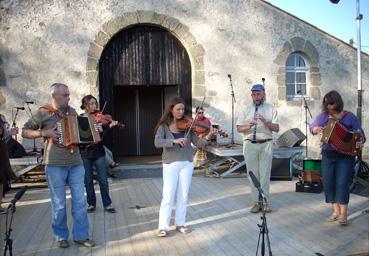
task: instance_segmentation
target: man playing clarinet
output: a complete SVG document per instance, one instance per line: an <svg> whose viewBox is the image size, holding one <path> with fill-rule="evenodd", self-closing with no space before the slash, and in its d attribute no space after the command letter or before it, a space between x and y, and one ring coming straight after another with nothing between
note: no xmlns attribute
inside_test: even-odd
<svg viewBox="0 0 369 256"><path fill-rule="evenodd" d="M237 131L243 134L243 152L247 168L248 171L252 171L260 182L263 191L268 200L268 204L264 204L264 212L271 212L272 210L270 206L269 195L270 180L272 161L272 147L273 143L272 138L272 132L279 132L279 127L276 110L273 106L265 101L265 89L263 85L259 84L254 84L251 89L251 94L252 102L242 109L240 113L236 124L237 128ZM253 205L250 210L253 213L257 213L262 210L259 201L257 189L253 186L251 186ZM250 182L252 184L251 179Z"/></svg>

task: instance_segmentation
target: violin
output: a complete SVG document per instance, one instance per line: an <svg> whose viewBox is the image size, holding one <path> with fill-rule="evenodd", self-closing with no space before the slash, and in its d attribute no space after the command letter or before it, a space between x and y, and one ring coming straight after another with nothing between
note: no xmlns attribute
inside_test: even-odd
<svg viewBox="0 0 369 256"><path fill-rule="evenodd" d="M181 119L176 120L176 121L177 130L187 132L191 127L191 131L195 132L197 134L205 134L209 132L210 128L208 125L203 122L197 120L193 121L192 118L188 117L184 117ZM191 126L192 123L192 128Z"/></svg>
<svg viewBox="0 0 369 256"><path fill-rule="evenodd" d="M202 137L209 133L211 127L205 123L199 120L194 120L193 122L193 119L189 117L184 117L181 119L176 120L176 125L178 130L181 131L188 132L191 126L191 130L191 131L195 132L197 136ZM216 131L220 136L224 137L228 137L228 134L220 130ZM192 124L192 128L191 125L191 123Z"/></svg>
<svg viewBox="0 0 369 256"><path fill-rule="evenodd" d="M95 117L96 122L100 123L105 126L107 126L114 121L112 118L112 116L108 114L104 114L100 111L95 111L93 114ZM119 121L117 126L120 128L125 128L125 124L120 122Z"/></svg>

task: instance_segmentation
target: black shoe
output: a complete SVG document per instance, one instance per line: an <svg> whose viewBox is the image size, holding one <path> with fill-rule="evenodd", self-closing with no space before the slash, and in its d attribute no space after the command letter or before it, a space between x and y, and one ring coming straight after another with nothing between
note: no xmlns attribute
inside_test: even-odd
<svg viewBox="0 0 369 256"><path fill-rule="evenodd" d="M92 241L88 239L84 240L74 240L75 243L82 246L90 248L95 246L95 243Z"/></svg>
<svg viewBox="0 0 369 256"><path fill-rule="evenodd" d="M57 241L57 244L59 248L68 248L69 246L69 244L67 240L61 240Z"/></svg>
<svg viewBox="0 0 369 256"><path fill-rule="evenodd" d="M90 213L95 212L95 208L96 210L95 206L89 205L87 209L87 212Z"/></svg>
<svg viewBox="0 0 369 256"><path fill-rule="evenodd" d="M105 207L105 211L112 213L116 213L116 212L115 208L110 205L110 206Z"/></svg>

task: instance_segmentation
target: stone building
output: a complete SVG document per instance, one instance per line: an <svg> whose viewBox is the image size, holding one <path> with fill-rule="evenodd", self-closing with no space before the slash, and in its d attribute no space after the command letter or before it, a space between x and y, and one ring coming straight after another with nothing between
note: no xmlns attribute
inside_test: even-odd
<svg viewBox="0 0 369 256"><path fill-rule="evenodd" d="M356 112L357 98L356 49L331 35L264 1L258 0L147 0L143 1L129 0L53 0L35 0L31 1L3 0L0 4L1 19L0 64L0 111L10 118L14 106L23 106L24 101L36 101L35 105L30 106L33 111L48 100L49 86L56 81L70 85L71 95L71 105L78 109L82 96L90 93L96 96L103 105L106 101L106 112L127 124L127 129L113 132L109 140L118 155L145 155L158 153L153 146L153 126L160 115L164 104L170 96L178 94L185 98L188 105L194 108L206 96L207 115L225 130L231 132L231 92L228 74L231 74L236 100L236 114L250 98L250 88L253 83L260 83L264 77L268 100L278 108L281 127L281 132L296 127L305 132L305 115L301 94L307 97L307 102L313 115L319 114L322 97L328 91L336 89L343 95L347 109ZM363 88L369 86L369 55L362 54ZM17 123L21 126L29 115L29 111L18 114ZM318 140L309 136L312 151L319 152ZM363 127L368 131L368 115L363 111ZM367 109L368 95L364 92L363 110Z"/></svg>

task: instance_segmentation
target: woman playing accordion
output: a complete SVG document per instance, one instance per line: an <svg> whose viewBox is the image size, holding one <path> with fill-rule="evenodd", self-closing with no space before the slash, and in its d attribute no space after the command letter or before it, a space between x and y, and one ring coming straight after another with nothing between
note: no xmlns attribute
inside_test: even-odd
<svg viewBox="0 0 369 256"><path fill-rule="evenodd" d="M353 175L355 161L356 149L349 151L344 147L340 147L340 144L347 144L347 137L358 137L350 135L359 133L361 142L352 144L361 148L365 138L364 132L361 127L360 122L356 116L351 112L343 110L344 106L342 98L338 92L333 90L329 92L323 97L322 108L323 112L317 116L310 126L310 130L313 135L323 134L322 141L322 169L323 183L326 203L331 203L333 212L325 221L332 222L336 221L341 225L347 225L347 214L349 199L349 184ZM327 130L332 123L337 124L340 129L332 129L327 134ZM345 133L341 131L346 130L348 131Z"/></svg>

